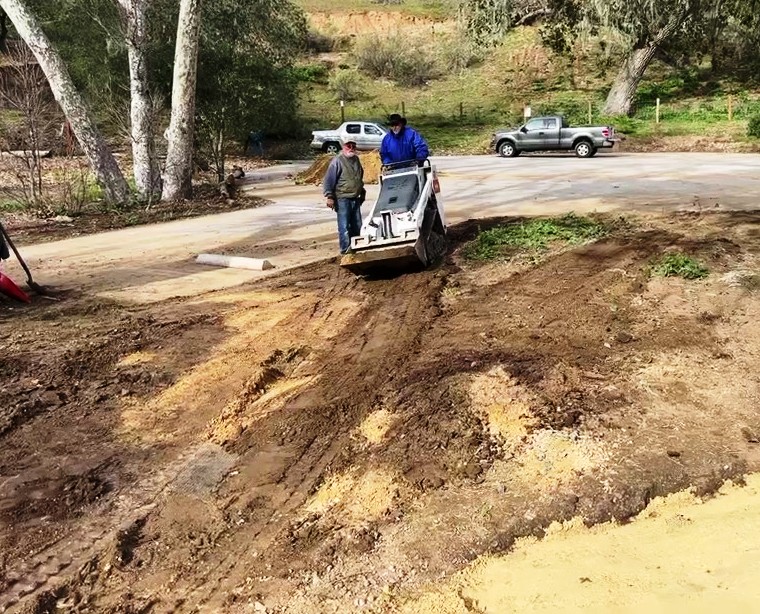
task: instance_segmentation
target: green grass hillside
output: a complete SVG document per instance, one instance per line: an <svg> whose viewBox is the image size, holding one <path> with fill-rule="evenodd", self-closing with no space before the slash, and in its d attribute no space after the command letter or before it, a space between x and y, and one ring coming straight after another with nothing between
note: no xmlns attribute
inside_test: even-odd
<svg viewBox="0 0 760 614"><path fill-rule="evenodd" d="M389 113L404 111L412 124L425 134L437 154L486 152L494 129L520 123L524 105L530 105L534 114L564 114L573 124L610 123L627 136L626 147L658 147L678 149L755 149L756 140L747 136L748 120L760 112L760 93L713 75L707 65L680 71L655 61L640 88L634 117L604 117L599 113L621 59L593 41L585 41L575 49L575 59L558 56L544 47L536 27L519 27L509 33L498 47L489 49L473 48L458 31L453 0L415 0L379 2L352 0L337 7L326 0L300 0L310 17L311 52L300 65L303 83L301 109L307 128L336 126L341 120L340 99L345 100L345 119L384 119ZM656 122L656 98L661 100L660 123Z"/></svg>

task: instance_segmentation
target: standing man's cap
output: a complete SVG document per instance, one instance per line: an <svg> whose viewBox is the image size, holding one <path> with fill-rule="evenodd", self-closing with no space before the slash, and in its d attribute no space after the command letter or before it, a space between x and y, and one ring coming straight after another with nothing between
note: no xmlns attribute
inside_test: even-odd
<svg viewBox="0 0 760 614"><path fill-rule="evenodd" d="M355 140L354 139L349 137L346 137L341 139L341 144L343 145L352 144L356 145L357 144Z"/></svg>
<svg viewBox="0 0 760 614"><path fill-rule="evenodd" d="M399 125L406 125L406 118L402 117L399 113L390 114L388 123L390 126Z"/></svg>

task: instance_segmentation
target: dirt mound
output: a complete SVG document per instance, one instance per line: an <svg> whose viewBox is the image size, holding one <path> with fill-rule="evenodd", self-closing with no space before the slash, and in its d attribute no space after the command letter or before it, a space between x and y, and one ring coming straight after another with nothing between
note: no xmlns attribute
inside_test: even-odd
<svg viewBox="0 0 760 614"><path fill-rule="evenodd" d="M306 170L296 176L295 180L297 184L321 185L325 174L331 161L334 156L327 154L323 154L316 158L313 164ZM378 150L374 150L369 152L361 152L359 156L364 169L364 178L365 184L378 184L381 167L381 162Z"/></svg>

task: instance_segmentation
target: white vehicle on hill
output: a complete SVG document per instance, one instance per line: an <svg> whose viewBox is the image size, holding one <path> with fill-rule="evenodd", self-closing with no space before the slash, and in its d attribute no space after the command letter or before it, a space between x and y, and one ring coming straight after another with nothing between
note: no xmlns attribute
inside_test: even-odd
<svg viewBox="0 0 760 614"><path fill-rule="evenodd" d="M379 148L383 138L387 133L387 129L377 122L351 121L344 123L335 130L320 130L312 132L312 141L310 145L312 149L336 155L341 149L341 143L343 139L350 138L356 142L358 151L367 151Z"/></svg>

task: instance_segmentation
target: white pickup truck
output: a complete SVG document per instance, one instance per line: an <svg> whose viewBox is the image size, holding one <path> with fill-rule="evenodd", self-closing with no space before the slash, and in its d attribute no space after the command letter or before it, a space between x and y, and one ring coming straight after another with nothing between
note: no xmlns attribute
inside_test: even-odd
<svg viewBox="0 0 760 614"><path fill-rule="evenodd" d="M335 130L320 130L312 132L311 148L327 153L336 154L341 150L341 141L349 137L356 142L358 150L367 151L380 148L383 137L387 134L387 130L380 124L374 122L354 121L345 122Z"/></svg>

